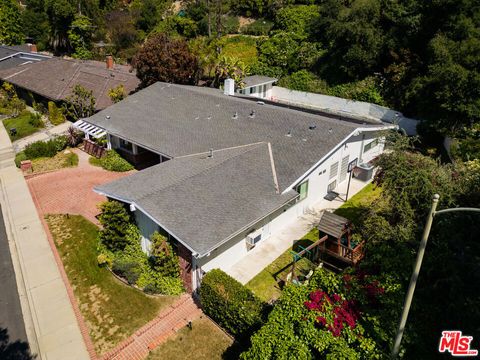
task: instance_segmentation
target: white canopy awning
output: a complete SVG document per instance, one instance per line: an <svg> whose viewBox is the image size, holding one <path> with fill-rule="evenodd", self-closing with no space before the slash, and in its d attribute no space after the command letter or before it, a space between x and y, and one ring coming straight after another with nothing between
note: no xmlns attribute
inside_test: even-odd
<svg viewBox="0 0 480 360"><path fill-rule="evenodd" d="M95 138L100 138L106 135L106 131L103 129L86 122L83 120L77 120L73 125L74 127L83 132Z"/></svg>

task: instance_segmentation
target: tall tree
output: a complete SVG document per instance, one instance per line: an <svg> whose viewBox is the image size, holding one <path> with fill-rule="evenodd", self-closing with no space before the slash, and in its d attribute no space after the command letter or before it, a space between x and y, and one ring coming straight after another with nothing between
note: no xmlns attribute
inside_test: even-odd
<svg viewBox="0 0 480 360"><path fill-rule="evenodd" d="M88 59L92 58L91 47L92 49L92 43L93 29L94 27L88 17L81 15L76 15L74 20L70 26L70 30L68 30L68 37L70 44L74 51L73 57L81 59Z"/></svg>
<svg viewBox="0 0 480 360"><path fill-rule="evenodd" d="M149 38L134 59L133 64L137 71L137 75L141 81L144 87L160 81L183 84L195 84L197 80L198 68L198 63L197 59L190 51L187 43L181 39L173 39L164 34L157 34Z"/></svg>
<svg viewBox="0 0 480 360"><path fill-rule="evenodd" d="M0 44L14 45L23 43L23 39L24 41L22 30L20 18L20 10L18 4L15 0L0 0Z"/></svg>

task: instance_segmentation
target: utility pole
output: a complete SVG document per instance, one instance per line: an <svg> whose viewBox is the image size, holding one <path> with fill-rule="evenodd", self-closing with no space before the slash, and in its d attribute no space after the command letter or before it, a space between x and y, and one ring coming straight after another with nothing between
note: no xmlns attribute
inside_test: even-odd
<svg viewBox="0 0 480 360"><path fill-rule="evenodd" d="M452 212L466 211L473 212L480 212L480 208L453 208L436 211L436 210L440 196L435 193L432 200L432 204L423 233L414 267L414 270L411 277L404 304L393 348L391 356L395 360L399 354L400 346L409 312L422 263L424 254L434 217L436 215Z"/></svg>

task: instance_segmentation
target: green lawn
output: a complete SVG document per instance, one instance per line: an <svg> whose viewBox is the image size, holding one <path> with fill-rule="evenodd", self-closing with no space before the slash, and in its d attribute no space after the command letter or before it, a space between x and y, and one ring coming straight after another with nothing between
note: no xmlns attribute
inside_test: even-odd
<svg viewBox="0 0 480 360"><path fill-rule="evenodd" d="M276 299L281 295L281 291L277 284L278 277L284 277L290 271L293 259L292 258L291 249L289 249L263 270L245 285L264 301L268 301L272 299ZM380 196L380 189L371 184L369 184L335 211L336 214L340 215L352 220L357 225L361 214L372 201ZM299 241L293 246L293 251L299 251L298 245L305 247L318 240L318 230L314 228L309 232ZM297 268L304 272L308 272L308 270L316 266L307 259L301 259L297 264Z"/></svg>
<svg viewBox="0 0 480 360"><path fill-rule="evenodd" d="M88 326L91 338L98 354L104 353L129 336L136 330L156 316L161 309L171 304L177 298L173 297L149 297L140 291L125 285L117 280L108 270L97 265L97 238L98 228L80 215L48 215L46 219L61 257L70 282L73 288L83 316Z"/></svg>
<svg viewBox="0 0 480 360"><path fill-rule="evenodd" d="M256 63L258 54L257 55L256 39L248 36L239 35L237 36L224 37L221 41L222 45L222 55L229 57L238 59L242 61L245 65L250 66Z"/></svg>
<svg viewBox="0 0 480 360"><path fill-rule="evenodd" d="M272 299L277 299L281 294L281 290L276 282L280 279L285 279L287 274L291 271L291 267L293 263L293 256L291 252L292 248L296 252L301 251L301 247L305 248L317 240L318 240L318 230L314 228L297 242L296 241L295 245L280 256L246 284L259 298L267 302ZM297 274L303 273L306 274L310 269L314 269L315 265L306 258L303 258L296 263Z"/></svg>
<svg viewBox="0 0 480 360"><path fill-rule="evenodd" d="M182 360L192 358L199 360L221 360L224 352L232 345L233 341L209 319L205 317L201 317L200 319L193 321L191 330L187 327L180 330L175 337L168 340L150 354L147 360Z"/></svg>
<svg viewBox="0 0 480 360"><path fill-rule="evenodd" d="M36 126L30 121L32 113L25 109L18 117L14 118L8 118L3 120L4 126L12 141L17 140L24 137L32 134L38 131L42 127ZM14 137L10 135L10 128L16 128L17 133Z"/></svg>
<svg viewBox="0 0 480 360"><path fill-rule="evenodd" d="M372 202L379 197L381 193L381 189L371 183L366 186L359 192L351 198L339 208L334 212L337 214L351 220L354 224L358 226L361 215Z"/></svg>

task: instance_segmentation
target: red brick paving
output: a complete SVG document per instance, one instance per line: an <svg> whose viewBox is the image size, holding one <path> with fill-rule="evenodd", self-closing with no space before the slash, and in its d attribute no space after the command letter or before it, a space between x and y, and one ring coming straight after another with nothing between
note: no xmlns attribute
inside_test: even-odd
<svg viewBox="0 0 480 360"><path fill-rule="evenodd" d="M194 320L200 316L201 311L196 305L190 295L184 293L178 301L169 308L165 310L156 318L135 332L132 336L121 343L114 349L103 356L102 360L118 360L143 359L148 356L149 352L154 349L173 335L180 329L186 326L188 322Z"/></svg>
<svg viewBox="0 0 480 360"><path fill-rule="evenodd" d="M69 168L37 175L27 179L27 183L34 198L38 205L38 210L41 216L48 214L71 214L82 215L93 223L98 224L98 220L94 217L100 213L96 205L106 200L106 198L94 192L92 187L112 181L131 174L131 172L123 173L119 173L107 171L101 168L90 165L88 161L89 155L79 150L75 150L79 158L79 165L75 168Z"/></svg>

